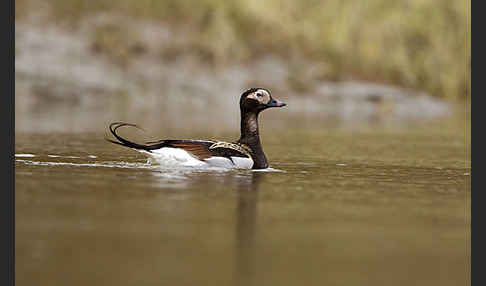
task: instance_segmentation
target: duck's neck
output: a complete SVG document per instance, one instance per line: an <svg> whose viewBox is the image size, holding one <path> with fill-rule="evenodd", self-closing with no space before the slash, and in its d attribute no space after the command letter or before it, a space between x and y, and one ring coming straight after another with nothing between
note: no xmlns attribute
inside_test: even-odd
<svg viewBox="0 0 486 286"><path fill-rule="evenodd" d="M268 164L267 159L263 151L261 144L259 135L258 116L258 112L247 112L241 111L241 136L238 142L246 145L251 148L252 152L252 158L254 162L253 168L258 169L267 168Z"/></svg>

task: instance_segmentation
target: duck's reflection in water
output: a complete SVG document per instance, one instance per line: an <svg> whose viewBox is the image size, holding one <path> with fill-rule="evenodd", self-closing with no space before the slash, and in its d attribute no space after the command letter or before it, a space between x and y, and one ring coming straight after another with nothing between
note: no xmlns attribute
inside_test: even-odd
<svg viewBox="0 0 486 286"><path fill-rule="evenodd" d="M235 263L235 269L234 273L235 285L255 285L255 257L256 251L255 247L257 234L257 221L258 211L257 209L259 185L264 175L263 173L253 172L250 176L242 178L238 183L237 188L238 195L236 213L235 238L236 238Z"/></svg>
<svg viewBox="0 0 486 286"><path fill-rule="evenodd" d="M210 176L203 171L181 169L183 170L165 170L161 172L155 172L154 175L160 179L157 184L164 187L181 188L193 186L208 188L224 185L229 187L225 191L227 195L230 195L229 191L235 190L237 197L236 201L235 228L235 243L233 279L233 285L243 285L247 286L256 285L256 248L258 233L257 223L258 211L257 206L258 202L259 188L264 178L269 173L249 171L228 171L212 172Z"/></svg>

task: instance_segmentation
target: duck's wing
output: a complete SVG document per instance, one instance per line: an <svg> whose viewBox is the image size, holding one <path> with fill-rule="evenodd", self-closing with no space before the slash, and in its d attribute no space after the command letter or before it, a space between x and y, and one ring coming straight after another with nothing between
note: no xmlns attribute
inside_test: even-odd
<svg viewBox="0 0 486 286"><path fill-rule="evenodd" d="M232 160L231 157L242 157L251 158L250 154L251 150L247 146L237 143L233 143L208 140L194 140L184 139L180 140L168 139L164 139L156 141L147 142L143 144L132 142L122 137L116 133L116 130L121 127L126 126L139 127L133 124L118 122L110 124L110 130L113 135L118 141L116 141L106 138L107 141L127 147L140 150L144 150L149 152L166 147L179 148L184 150L201 160L209 159L213 157L224 157Z"/></svg>
<svg viewBox="0 0 486 286"><path fill-rule="evenodd" d="M210 158L214 156L211 151L210 146L216 142L208 140L191 140L187 139L179 140L175 140L169 139L171 140L160 140L162 147L167 147L178 148L182 149L201 160Z"/></svg>
<svg viewBox="0 0 486 286"><path fill-rule="evenodd" d="M239 143L227 142L220 141L212 144L209 148L213 156L226 157L230 158L231 157L246 157L251 158L251 149L247 146Z"/></svg>
<svg viewBox="0 0 486 286"><path fill-rule="evenodd" d="M162 140L158 142L160 145L163 141L164 147L168 147L179 148L184 150L195 156L199 159L203 160L210 159L217 157L223 157L228 159L233 162L233 157L251 158L250 151L247 146L236 143L224 142L220 141L204 140Z"/></svg>

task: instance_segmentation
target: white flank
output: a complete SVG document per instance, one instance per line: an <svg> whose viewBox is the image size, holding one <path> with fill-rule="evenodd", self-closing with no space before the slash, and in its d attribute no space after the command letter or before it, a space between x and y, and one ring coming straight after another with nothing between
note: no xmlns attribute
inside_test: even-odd
<svg viewBox="0 0 486 286"><path fill-rule="evenodd" d="M230 159L223 157L212 157L204 160L210 165L215 167L232 168L251 169L253 165L253 160L249 158L237 157L231 157L232 161Z"/></svg>
<svg viewBox="0 0 486 286"><path fill-rule="evenodd" d="M204 160L208 165L216 167L225 168L235 168L234 164L227 158L223 157L211 157L209 158Z"/></svg>
<svg viewBox="0 0 486 286"><path fill-rule="evenodd" d="M237 168L247 169L251 169L253 166L254 162L251 158L245 157L231 157Z"/></svg>
<svg viewBox="0 0 486 286"><path fill-rule="evenodd" d="M185 150L178 148L165 147L156 150L152 150L152 152L148 152L143 150L139 150L139 151L148 155L160 165L164 167L173 167L177 166L192 167L199 167L206 166L226 168L234 168L251 169L253 165L253 160L249 158L237 157L232 157L233 163L230 159L223 157L213 157L206 159L203 161L196 158Z"/></svg>
<svg viewBox="0 0 486 286"><path fill-rule="evenodd" d="M179 148L164 147L156 150L152 150L152 152L140 151L151 156L156 162L162 166L202 166L206 165L206 163L197 159L193 156L184 150Z"/></svg>

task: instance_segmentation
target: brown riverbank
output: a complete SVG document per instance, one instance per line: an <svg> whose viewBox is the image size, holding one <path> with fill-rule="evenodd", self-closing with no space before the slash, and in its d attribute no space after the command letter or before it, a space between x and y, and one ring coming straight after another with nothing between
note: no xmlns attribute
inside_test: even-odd
<svg viewBox="0 0 486 286"><path fill-rule="evenodd" d="M223 128L237 126L238 116L237 98L241 92L250 86L263 86L291 104L285 114L299 118L304 116L321 115L338 122L404 122L412 120L431 119L449 115L451 111L449 104L424 92L350 79L339 81L317 80L308 75L309 88L296 89L293 80L295 71L281 57L269 55L256 62L232 64L217 68L202 62L191 53L183 54L171 59L161 58L159 52L173 36L167 27L155 23L133 24L142 32L139 36L152 45L146 51L133 57L130 63L124 66L114 63L109 57L93 48L89 38L98 25L115 20L105 17L92 19L84 28L69 31L53 25L37 25L19 22L16 27L16 130L21 131L54 130L90 130L109 121L118 120L134 121L159 126L163 124L178 127L195 124L191 118L205 118L204 125L217 124ZM313 62L302 63L299 72L312 74Z"/></svg>

